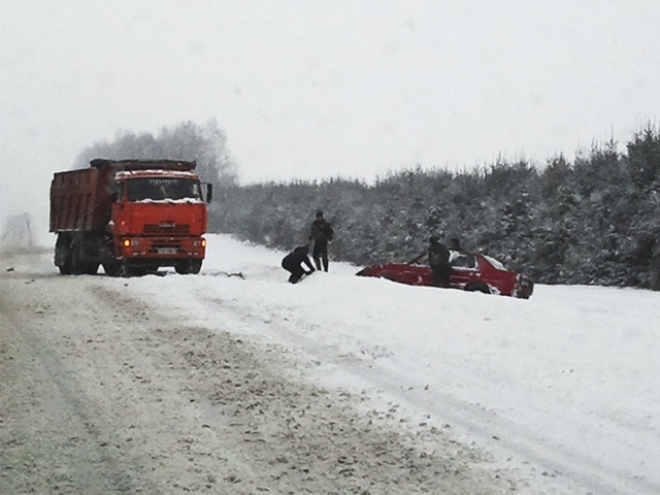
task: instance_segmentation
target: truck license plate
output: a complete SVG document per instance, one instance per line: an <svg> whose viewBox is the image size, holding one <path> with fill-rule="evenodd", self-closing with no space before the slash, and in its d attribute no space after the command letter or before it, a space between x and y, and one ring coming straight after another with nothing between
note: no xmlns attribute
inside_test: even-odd
<svg viewBox="0 0 660 495"><path fill-rule="evenodd" d="M157 252L159 253L157 254L168 254L166 255L176 254L177 250L176 248L170 247L165 247L163 248L158 248Z"/></svg>

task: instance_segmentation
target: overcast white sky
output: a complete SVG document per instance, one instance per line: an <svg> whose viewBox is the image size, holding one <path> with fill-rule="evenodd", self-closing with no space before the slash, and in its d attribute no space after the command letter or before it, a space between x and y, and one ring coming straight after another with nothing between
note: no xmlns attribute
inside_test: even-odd
<svg viewBox="0 0 660 495"><path fill-rule="evenodd" d="M238 165L241 182L339 177L374 178L393 170L415 166L461 169L492 163L500 154L512 159L524 157L540 164L560 151L571 157L578 150L613 137L623 143L637 130L660 119L660 4L659 0L481 0L375 1L135 0L0 0L0 216L28 211L45 217L51 172L68 168L82 148L102 140L112 140L118 130L151 131L188 120L200 123L215 117L228 138L228 146Z"/></svg>

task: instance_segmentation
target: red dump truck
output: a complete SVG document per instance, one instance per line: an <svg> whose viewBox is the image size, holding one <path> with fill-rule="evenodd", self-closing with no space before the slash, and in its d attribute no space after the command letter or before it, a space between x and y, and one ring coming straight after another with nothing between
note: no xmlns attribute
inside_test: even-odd
<svg viewBox="0 0 660 495"><path fill-rule="evenodd" d="M51 184L50 197L50 231L57 234L54 262L62 274L96 274L100 265L109 276L139 275L156 271L161 267L173 267L180 274L199 273L205 254L206 242L204 238L208 222L207 202L211 202L212 190L210 183L203 188L199 178L194 172L195 162L167 160L118 160L96 159L91 161L89 168L55 173Z"/></svg>

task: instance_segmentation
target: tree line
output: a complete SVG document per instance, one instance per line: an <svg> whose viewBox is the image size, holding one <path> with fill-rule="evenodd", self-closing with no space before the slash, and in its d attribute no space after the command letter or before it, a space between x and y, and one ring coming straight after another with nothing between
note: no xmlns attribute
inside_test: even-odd
<svg viewBox="0 0 660 495"><path fill-rule="evenodd" d="M202 125L190 122L162 128L156 133L120 132L112 142L98 142L79 153L73 168L87 167L92 158L129 159L176 159L196 161L201 179L216 184L216 200L210 205L210 231L234 234L242 239L284 250L305 243L315 211L321 208L337 233L330 252L335 259L352 262L360 266L376 262L407 261L424 250L430 234L459 238L465 248L490 254L512 268L529 274L536 282L552 284L589 284L639 287L660 290L660 129L650 126L634 134L620 154L614 141L578 155L572 162L559 154L539 168L524 160L510 162L502 159L476 170L457 172L416 168L393 173L370 184L354 180L297 181L239 186L237 176L237 167L228 150L226 136L214 119Z"/></svg>
<svg viewBox="0 0 660 495"><path fill-rule="evenodd" d="M391 174L371 184L340 178L318 182L265 183L245 186L230 183L218 188L210 213L210 231L234 234L243 239L275 248L288 249L305 242L316 209L324 210L336 233L330 252L335 259L352 262L360 266L376 262L405 261L425 250L429 235L436 233L447 239L457 236L466 249L480 251L498 259L510 268L527 273L537 282L551 284L586 284L639 287L660 290L660 131L651 126L630 138L623 153L611 142L579 155L571 162L561 155L550 159L541 169L523 160L511 162L501 159L481 169L457 173L444 170L425 170L420 167Z"/></svg>

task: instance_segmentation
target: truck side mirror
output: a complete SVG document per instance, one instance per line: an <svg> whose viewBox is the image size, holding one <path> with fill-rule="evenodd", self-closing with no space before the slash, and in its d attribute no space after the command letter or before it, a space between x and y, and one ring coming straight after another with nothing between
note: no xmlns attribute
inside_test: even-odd
<svg viewBox="0 0 660 495"><path fill-rule="evenodd" d="M207 183L206 186L206 201L207 203L211 203L213 195L213 184L211 183Z"/></svg>

